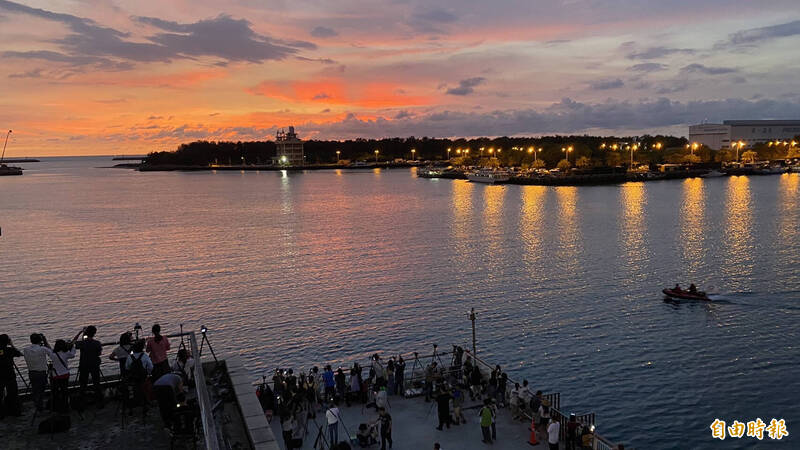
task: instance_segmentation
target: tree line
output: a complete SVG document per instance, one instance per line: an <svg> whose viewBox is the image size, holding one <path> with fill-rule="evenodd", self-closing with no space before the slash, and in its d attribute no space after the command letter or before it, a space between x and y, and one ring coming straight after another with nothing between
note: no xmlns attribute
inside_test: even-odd
<svg viewBox="0 0 800 450"><path fill-rule="evenodd" d="M539 167L552 168L569 161L570 166L588 167L597 166L625 166L630 164L632 149L634 164L685 163L703 163L731 161L736 158L736 149L712 150L705 146L692 147L685 138L665 135L629 137L574 135L575 136L513 137L462 139L415 138L356 139L341 141L313 140L303 141L307 164L330 164L351 161L375 161L378 150L377 161L412 160L442 161L449 159L456 164L493 164L505 166ZM148 154L147 164L188 165L209 165L270 164L277 153L274 141L231 142L227 141L196 141L180 145L175 151L159 151ZM747 151L755 152L754 159L782 159L788 157L800 157L797 147L788 143L776 145L762 144L738 150L740 160Z"/></svg>

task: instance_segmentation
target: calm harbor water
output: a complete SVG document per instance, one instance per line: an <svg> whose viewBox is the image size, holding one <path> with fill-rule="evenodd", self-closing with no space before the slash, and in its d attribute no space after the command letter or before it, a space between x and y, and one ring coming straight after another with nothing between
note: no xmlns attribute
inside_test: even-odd
<svg viewBox="0 0 800 450"><path fill-rule="evenodd" d="M31 331L42 331L51 339L72 336L82 325L97 324L102 340L113 340L137 321L146 326L159 321L168 333L207 324L216 353L242 355L255 378L275 367L304 367L325 362L346 364L375 352L426 351L434 341L443 349L470 342L469 307L478 311L478 352L544 391L560 391L565 412L596 412L600 433L638 448L752 448L759 442L752 438L712 441L709 425L716 417L725 421L786 418L790 438L758 443L771 448L797 448L800 418L800 342L797 325L800 314L800 175L737 177L586 187L486 186L461 181L416 179L411 170L368 171L177 173L146 173L97 167L110 165L110 158L57 158L26 166L25 176L0 178L0 327L21 347ZM664 302L659 290L678 281L720 293L714 304Z"/></svg>

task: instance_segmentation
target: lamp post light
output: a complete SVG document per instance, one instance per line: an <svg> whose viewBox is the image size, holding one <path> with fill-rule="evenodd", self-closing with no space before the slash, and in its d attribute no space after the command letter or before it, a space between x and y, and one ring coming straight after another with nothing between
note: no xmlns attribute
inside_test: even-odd
<svg viewBox="0 0 800 450"><path fill-rule="evenodd" d="M379 150L377 149L374 151L375 155L375 161L377 165L378 162L378 158Z"/></svg>
<svg viewBox="0 0 800 450"><path fill-rule="evenodd" d="M337 161L338 163L340 160L340 156L341 152L342 151L338 150L336 151Z"/></svg>
<svg viewBox="0 0 800 450"><path fill-rule="evenodd" d="M633 168L634 163L633 152L638 149L638 144L635 144L630 147L631 152L630 155L631 156L630 167Z"/></svg>
<svg viewBox="0 0 800 450"><path fill-rule="evenodd" d="M480 156L481 158L485 147L481 147L479 148L480 154Z"/></svg>
<svg viewBox="0 0 800 450"><path fill-rule="evenodd" d="M563 146L561 151L565 153L565 158L569 164L569 153L573 151L573 147L571 146L564 148Z"/></svg>
<svg viewBox="0 0 800 450"><path fill-rule="evenodd" d="M450 160L450 156L451 148L447 148L447 159Z"/></svg>
<svg viewBox="0 0 800 450"><path fill-rule="evenodd" d="M691 154L694 155L694 151L697 150L698 146L699 145L695 142L696 143L692 143L691 148Z"/></svg>
<svg viewBox="0 0 800 450"><path fill-rule="evenodd" d="M416 151L415 149L411 149L412 156L412 160L416 161L416 157L415 155Z"/></svg>

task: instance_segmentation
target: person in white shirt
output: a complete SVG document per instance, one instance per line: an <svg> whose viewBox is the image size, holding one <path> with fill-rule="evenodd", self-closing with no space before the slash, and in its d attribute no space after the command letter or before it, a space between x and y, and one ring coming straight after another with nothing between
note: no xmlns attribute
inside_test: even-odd
<svg viewBox="0 0 800 450"><path fill-rule="evenodd" d="M528 386L528 381L523 379L523 384L519 391L519 407L521 419L524 414L530 410L530 403L533 395Z"/></svg>
<svg viewBox="0 0 800 450"><path fill-rule="evenodd" d="M133 344L132 351L126 361L125 369L128 377L133 379L134 382L142 382L153 372L153 365L152 361L147 354L144 353L144 341L140 340ZM136 373L140 371L138 367L140 363L143 368L145 373Z"/></svg>
<svg viewBox="0 0 800 450"><path fill-rule="evenodd" d="M520 387L519 383L515 383L514 388L511 390L509 403L511 411L512 416L512 420L517 420L520 416L520 412L519 405L520 397L519 395L520 391Z"/></svg>
<svg viewBox="0 0 800 450"><path fill-rule="evenodd" d="M70 373L69 364L69 360L76 356L76 349L72 343L60 339L56 341L52 352L53 356L51 360L53 364L53 369L55 373L52 378L53 409L56 411L66 411L68 403L68 385Z"/></svg>
<svg viewBox="0 0 800 450"><path fill-rule="evenodd" d="M44 394L47 384L48 358L53 359L54 357L44 336L38 333L33 333L30 337L31 345L24 348L22 352L27 365L29 378L31 385L31 397L38 412L44 409Z"/></svg>
<svg viewBox="0 0 800 450"><path fill-rule="evenodd" d="M193 381L195 361L194 360L189 353L187 349L182 348L177 352L177 357L172 367L172 371L175 372L180 373L185 384L189 385L193 385Z"/></svg>
<svg viewBox="0 0 800 450"><path fill-rule="evenodd" d="M339 409L334 402L326 412L326 418L327 420L330 439L329 445L332 447L338 443L338 435Z"/></svg>
<svg viewBox="0 0 800 450"><path fill-rule="evenodd" d="M557 418L553 417L547 429L548 435L548 442L550 450L559 450L559 439L560 425Z"/></svg>

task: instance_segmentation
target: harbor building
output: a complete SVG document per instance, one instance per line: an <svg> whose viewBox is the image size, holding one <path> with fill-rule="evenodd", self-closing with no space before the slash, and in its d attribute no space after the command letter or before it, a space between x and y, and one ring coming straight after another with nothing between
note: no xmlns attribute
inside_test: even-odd
<svg viewBox="0 0 800 450"><path fill-rule="evenodd" d="M277 131L276 136L276 160L277 164L288 166L301 166L305 164L305 158L304 154L303 141L298 138L293 126L289 126L286 132L282 129Z"/></svg>
<svg viewBox="0 0 800 450"><path fill-rule="evenodd" d="M800 134L800 120L726 120L721 124L710 124L706 123L689 126L689 141L704 145L714 150L726 149L731 148L731 143L741 141L750 146L776 140L790 140Z"/></svg>

